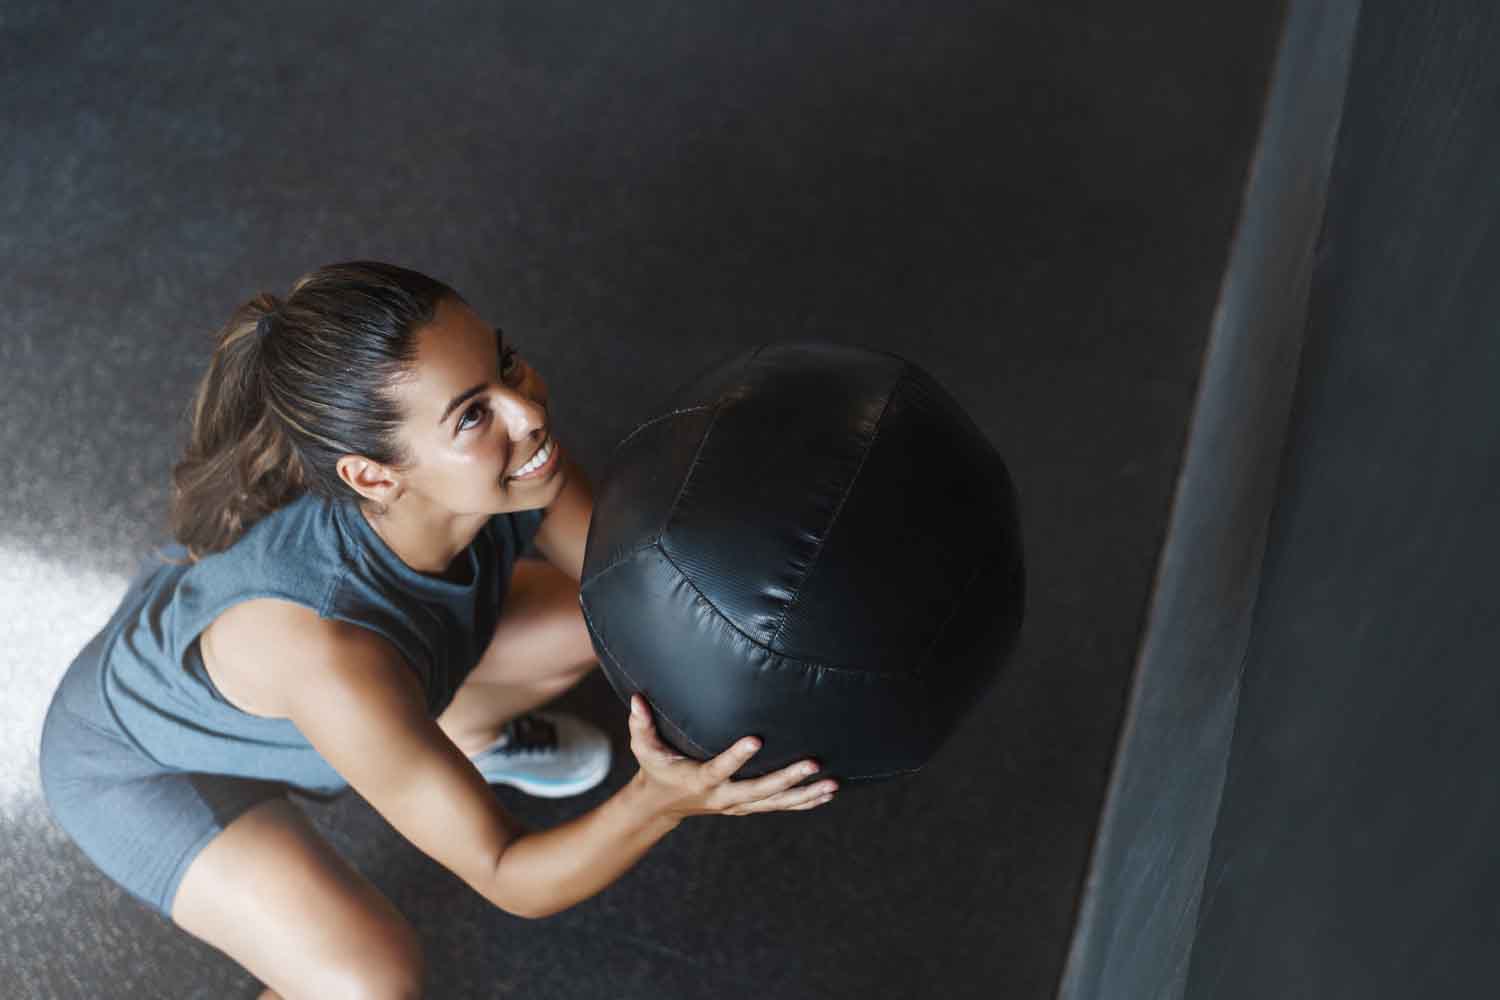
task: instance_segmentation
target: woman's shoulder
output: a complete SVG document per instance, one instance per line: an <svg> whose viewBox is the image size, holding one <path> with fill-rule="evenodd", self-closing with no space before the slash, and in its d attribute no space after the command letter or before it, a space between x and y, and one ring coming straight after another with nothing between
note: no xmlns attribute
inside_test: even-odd
<svg viewBox="0 0 1500 1000"><path fill-rule="evenodd" d="M399 659L399 653L387 639L375 631L344 620L323 617L313 608L293 601L271 597L258 597L239 602L219 615L204 632L200 647L205 667L224 697L245 712L280 719L292 715L292 696L312 676L345 670L349 665L378 657Z"/></svg>
<svg viewBox="0 0 1500 1000"><path fill-rule="evenodd" d="M308 600L317 599L332 580L343 572L352 554L333 505L306 492L255 521L228 547L200 558L192 568L195 585L247 595L249 591L296 594Z"/></svg>

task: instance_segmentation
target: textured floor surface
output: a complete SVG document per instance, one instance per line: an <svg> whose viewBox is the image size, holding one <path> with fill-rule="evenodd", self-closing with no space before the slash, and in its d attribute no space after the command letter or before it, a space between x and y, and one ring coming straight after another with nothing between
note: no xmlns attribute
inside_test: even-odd
<svg viewBox="0 0 1500 1000"><path fill-rule="evenodd" d="M0 979L5 997L226 997L255 991L242 968L146 910L103 878L52 822L40 797L34 755L47 698L70 658L107 617L136 558L164 535L167 474L181 440L180 415L217 329L234 305L327 262L369 256L432 272L505 327L549 381L560 436L596 475L617 439L709 358L771 339L820 338L897 352L923 366L957 397L1005 456L1022 492L1031 605L1021 648L1003 680L922 774L815 813L688 822L603 893L549 920L525 923L497 911L404 841L356 796L308 809L323 833L389 896L424 936L432 997L1048 997L1057 982L1106 778L1218 286L1256 130L1281 11L1268 4L656 4L293 4L231 8L145 3L100 10L14 2L0 9L0 472L0 683ZM546 826L599 803L630 776L624 709L597 675L562 702L611 730L622 761L603 788L559 803L496 792L527 823Z"/></svg>

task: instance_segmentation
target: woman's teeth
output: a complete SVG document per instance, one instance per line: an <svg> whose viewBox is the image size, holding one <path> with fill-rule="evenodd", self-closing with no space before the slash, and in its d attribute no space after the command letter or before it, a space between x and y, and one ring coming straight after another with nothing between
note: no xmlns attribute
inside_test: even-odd
<svg viewBox="0 0 1500 1000"><path fill-rule="evenodd" d="M514 474L512 478L520 478L542 466L550 457L553 446L552 442L548 441L533 459Z"/></svg>

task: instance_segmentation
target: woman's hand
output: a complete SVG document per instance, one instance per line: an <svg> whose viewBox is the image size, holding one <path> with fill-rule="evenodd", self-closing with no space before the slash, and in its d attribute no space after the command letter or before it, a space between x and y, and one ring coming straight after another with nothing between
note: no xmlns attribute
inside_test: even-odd
<svg viewBox="0 0 1500 1000"><path fill-rule="evenodd" d="M632 695L630 723L631 749L640 764L642 778L664 814L678 820L693 815L743 815L781 810L793 811L808 810L829 801L837 786L832 780L798 788L791 787L815 774L819 768L815 760L799 762L760 778L737 781L729 780L759 749L759 740L744 738L716 757L701 764L672 750L658 738L645 699L640 694Z"/></svg>

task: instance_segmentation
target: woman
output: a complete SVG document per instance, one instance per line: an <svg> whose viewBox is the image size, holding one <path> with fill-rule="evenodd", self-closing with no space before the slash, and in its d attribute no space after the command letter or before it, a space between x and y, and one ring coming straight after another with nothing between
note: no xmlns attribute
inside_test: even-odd
<svg viewBox="0 0 1500 1000"><path fill-rule="evenodd" d="M805 785L816 766L806 761L755 780L730 780L758 748L746 739L703 765L674 753L657 738L644 698L633 698L629 730L639 771L598 808L547 831L528 831L502 808L487 783L504 782L545 797L577 794L601 783L611 765L608 737L578 718L533 710L569 689L597 665L576 598L593 498L584 476L552 434L544 380L452 288L409 269L360 260L322 268L298 281L285 301L261 295L233 313L195 395L187 453L175 467L170 520L175 542L140 566L115 614L69 667L50 705L42 739L42 781L53 816L97 866L139 900L233 958L270 987L262 997L418 996L424 967L416 933L391 903L323 840L286 792L325 795L352 787L404 836L499 908L523 917L547 916L602 891L687 816L809 809L829 799L830 785ZM531 538L546 561L516 558Z"/></svg>

